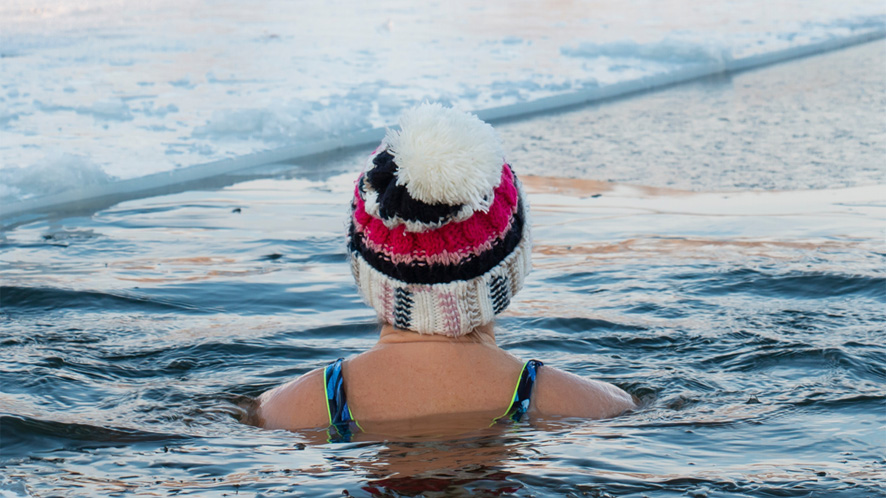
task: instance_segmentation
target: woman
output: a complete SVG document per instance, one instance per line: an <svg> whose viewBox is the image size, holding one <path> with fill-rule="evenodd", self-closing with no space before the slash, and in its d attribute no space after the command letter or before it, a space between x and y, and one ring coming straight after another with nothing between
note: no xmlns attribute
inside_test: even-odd
<svg viewBox="0 0 886 498"><path fill-rule="evenodd" d="M505 161L495 130L474 116L432 104L423 104L402 114L399 131L389 131L356 182L348 241L352 271L364 300L375 309L383 324L377 345L345 362L340 359L260 396L258 414L262 427L292 429L332 427L343 437L371 425L375 430L391 423L399 427L417 420L463 421L465 426L505 419L520 420L523 415L598 418L612 417L635 407L631 396L611 384L584 379L533 360L523 362L495 345L494 317L506 308L530 269L531 238L527 207L518 179Z"/></svg>

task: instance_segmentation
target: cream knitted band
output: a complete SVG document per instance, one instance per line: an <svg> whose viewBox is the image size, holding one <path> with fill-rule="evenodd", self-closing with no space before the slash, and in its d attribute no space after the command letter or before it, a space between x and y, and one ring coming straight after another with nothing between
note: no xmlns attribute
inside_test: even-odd
<svg viewBox="0 0 886 498"><path fill-rule="evenodd" d="M364 300L375 309L380 319L399 328L426 334L440 334L454 337L470 333L477 327L492 322L495 316L509 305L511 299L522 287L525 276L531 269L531 245L528 224L524 230L524 238L518 246L506 259L484 274L472 279L438 284L409 284L392 278L375 269L357 252L351 252L352 271Z"/></svg>

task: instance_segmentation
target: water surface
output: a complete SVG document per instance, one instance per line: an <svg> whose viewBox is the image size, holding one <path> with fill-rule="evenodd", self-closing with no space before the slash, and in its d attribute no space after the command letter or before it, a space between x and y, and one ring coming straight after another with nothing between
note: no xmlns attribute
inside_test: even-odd
<svg viewBox="0 0 886 498"><path fill-rule="evenodd" d="M345 262L344 238L348 199L361 157L344 157L330 163L282 166L276 173L223 188L132 200L87 215L63 214L5 229L0 240L0 376L0 489L10 496L157 495L234 496L545 496L878 496L886 494L886 419L886 291L883 185L862 173L842 183L836 168L824 168L837 179L828 189L806 190L821 178L789 160L757 169L758 187L711 185L717 175L680 175L677 186L652 175L612 182L597 170L573 181L545 174L543 150L514 151L509 158L525 180L533 212L535 270L498 325L498 343L516 355L617 384L644 401L637 412L606 421L547 420L444 436L391 436L345 444L317 443L323 432L266 431L243 423L252 397L297 375L372 346L378 330L370 310L360 302ZM604 111L625 123L641 101L651 116L664 116L674 103L661 97L630 100L500 127L507 143L531 125L549 136L566 136L562 122L583 123ZM652 151L658 136L638 133L629 139ZM709 93L686 90L686 113ZM831 148L821 148L821 160L839 163ZM708 174L707 166L689 159L686 168ZM854 173L874 165L860 160Z"/></svg>

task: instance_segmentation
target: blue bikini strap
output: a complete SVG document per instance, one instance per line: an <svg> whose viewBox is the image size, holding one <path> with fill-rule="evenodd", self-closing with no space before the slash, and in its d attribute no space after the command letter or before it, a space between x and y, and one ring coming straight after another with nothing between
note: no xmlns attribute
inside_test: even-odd
<svg viewBox="0 0 886 498"><path fill-rule="evenodd" d="M351 436L350 422L354 421L347 402L342 369L343 358L339 358L327 366L324 371L324 381L326 396L326 401L330 427L329 431L330 441L349 441Z"/></svg>
<svg viewBox="0 0 886 498"><path fill-rule="evenodd" d="M537 371L539 367L543 366L543 362L536 360L529 360L524 365L517 384L515 387L511 405L506 412L495 420L496 421L508 417L514 421L519 421L528 410L530 405L532 390L537 377Z"/></svg>

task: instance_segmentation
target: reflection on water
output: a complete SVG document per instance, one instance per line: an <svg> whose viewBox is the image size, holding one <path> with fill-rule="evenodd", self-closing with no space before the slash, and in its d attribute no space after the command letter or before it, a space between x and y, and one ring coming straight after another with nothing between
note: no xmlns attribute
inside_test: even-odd
<svg viewBox="0 0 886 498"><path fill-rule="evenodd" d="M347 465L351 470L365 479L362 489L370 494L395 493L411 496L428 492L436 492L468 495L478 489L488 493L514 493L523 487L508 468L509 461L525 458L531 439L515 436L508 437L499 434L445 441L391 441L377 444L355 458L342 458L338 461Z"/></svg>

